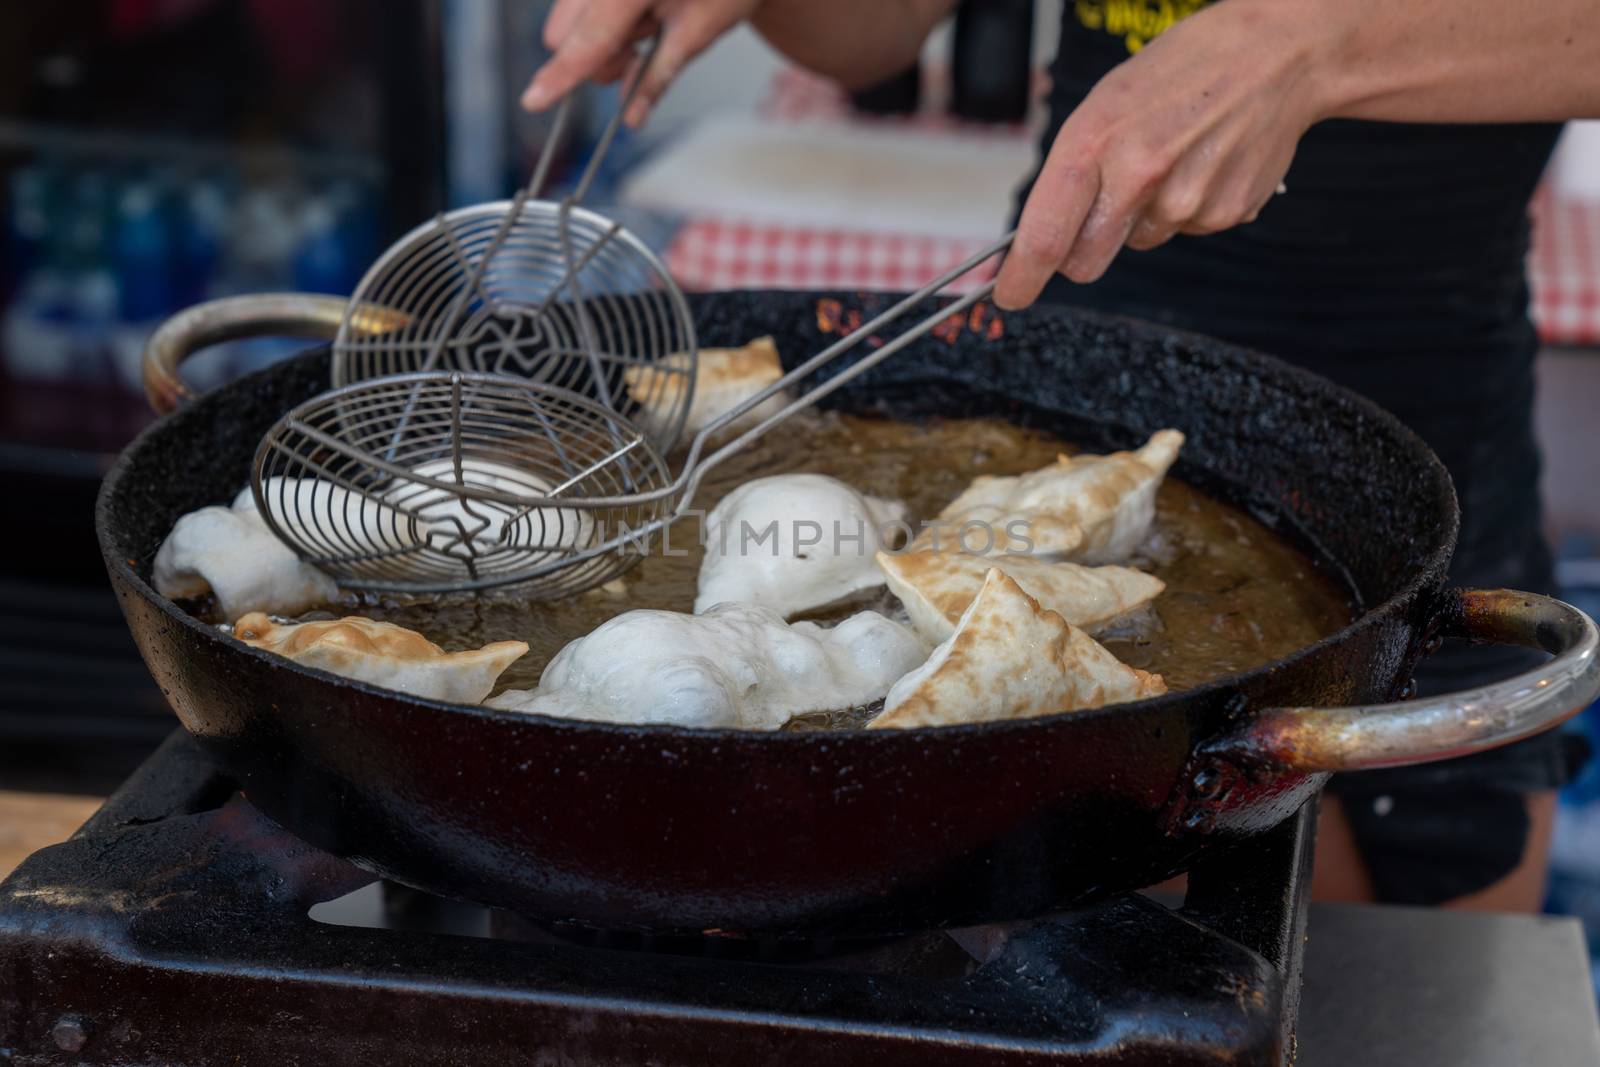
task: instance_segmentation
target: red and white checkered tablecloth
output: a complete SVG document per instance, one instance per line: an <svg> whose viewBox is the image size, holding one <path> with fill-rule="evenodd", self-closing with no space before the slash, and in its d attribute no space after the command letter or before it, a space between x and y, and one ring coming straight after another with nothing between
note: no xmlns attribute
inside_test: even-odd
<svg viewBox="0 0 1600 1067"><path fill-rule="evenodd" d="M1600 346L1600 201L1589 199L1565 199L1556 197L1546 185L1535 197L1532 205L1533 240L1528 262L1532 299L1532 314L1542 337L1547 343L1580 346Z"/></svg>
<svg viewBox="0 0 1600 1067"><path fill-rule="evenodd" d="M814 229L716 219L693 220L681 229L667 252L666 264L676 279L688 289L703 290L738 288L834 288L872 290L914 290L985 246L983 241L896 234ZM950 287L953 292L975 287L987 274L979 269Z"/></svg>
<svg viewBox="0 0 1600 1067"><path fill-rule="evenodd" d="M683 287L693 290L740 288L826 288L900 290L915 288L984 247L987 241L910 234L832 229L706 216L689 220L679 230L666 253L666 264ZM1533 318L1547 343L1583 346L1600 345L1600 201L1557 198L1546 185L1533 200L1534 238L1528 260ZM830 83L791 68L776 76L761 112L777 120L900 121L853 118L846 96ZM955 292L975 287L993 272L992 264L973 272L951 287ZM917 116L915 123L933 128L952 123L940 109ZM1032 136L1020 127L996 135Z"/></svg>

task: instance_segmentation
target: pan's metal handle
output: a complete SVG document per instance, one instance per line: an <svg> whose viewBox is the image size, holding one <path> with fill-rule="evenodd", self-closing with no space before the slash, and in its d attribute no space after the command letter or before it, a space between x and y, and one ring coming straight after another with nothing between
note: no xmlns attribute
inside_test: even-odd
<svg viewBox="0 0 1600 1067"><path fill-rule="evenodd" d="M147 401L158 414L166 415L194 395L177 374L180 363L197 351L224 341L256 336L297 336L332 341L337 335L349 309L348 301L338 296L294 293L268 293L229 297L206 302L177 313L161 324L146 343L142 358L142 378ZM366 306L351 316L351 329L364 333L380 333L402 325L406 317L392 310Z"/></svg>
<svg viewBox="0 0 1600 1067"><path fill-rule="evenodd" d="M1551 652L1555 658L1535 669L1480 688L1406 702L1356 707L1272 709L1254 717L1240 728L1204 746L1204 753L1239 763L1254 763L1297 773L1342 772L1417 764L1459 757L1504 745L1542 732L1573 716L1600 695L1600 634L1593 619L1580 610L1555 598L1507 590L1455 590L1444 614L1442 633L1479 643L1515 645Z"/></svg>

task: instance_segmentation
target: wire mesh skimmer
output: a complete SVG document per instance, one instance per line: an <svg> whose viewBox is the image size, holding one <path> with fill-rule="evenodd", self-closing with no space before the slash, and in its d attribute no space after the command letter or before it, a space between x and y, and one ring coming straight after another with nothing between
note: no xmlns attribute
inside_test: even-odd
<svg viewBox="0 0 1600 1067"><path fill-rule="evenodd" d="M372 265L354 292L333 345L333 386L404 373L435 371L502 374L572 390L626 417L649 411L646 433L657 450L670 451L681 433L693 390L696 342L686 301L664 266L645 244L619 223L578 205L585 199L659 38L654 38L571 193L558 202L538 199L571 116L572 95L562 100L530 181L509 201L475 205L445 213L403 236ZM381 319L389 328L372 328Z"/></svg>
<svg viewBox="0 0 1600 1067"><path fill-rule="evenodd" d="M549 599L572 594L614 578L648 552L654 536L686 512L707 472L779 423L812 405L991 293L992 282L931 313L887 342L877 334L952 281L1010 246L1010 236L953 268L704 426L690 442L680 471L674 478L649 434L612 405L548 382L470 371L413 373L355 382L316 397L285 415L265 436L256 454L253 483L259 510L275 534L346 587L436 593L524 582L529 599ZM856 361L707 453L708 442L773 396L785 391L870 338L883 342Z"/></svg>

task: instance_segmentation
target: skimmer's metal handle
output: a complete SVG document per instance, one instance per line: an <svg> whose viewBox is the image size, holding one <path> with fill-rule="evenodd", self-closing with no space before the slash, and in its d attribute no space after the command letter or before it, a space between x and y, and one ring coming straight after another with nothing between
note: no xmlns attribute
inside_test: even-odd
<svg viewBox="0 0 1600 1067"><path fill-rule="evenodd" d="M1600 634L1593 619L1575 607L1550 597L1512 590L1456 590L1445 615L1443 634L1481 643L1514 645L1552 653L1554 658L1539 667L1480 688L1399 703L1337 708L1285 708L1268 710L1230 734L1205 746L1208 753L1303 773L1352 771L1418 764L1464 756L1514 742L1551 728L1582 710L1600 694Z"/></svg>
<svg viewBox="0 0 1600 1067"><path fill-rule="evenodd" d="M337 296L294 293L269 293L229 297L206 302L175 314L162 323L147 341L142 358L142 380L148 403L159 414L165 415L193 397L193 392L179 377L178 366L194 352L225 341L258 336L298 336L331 341L337 334L347 311L347 300ZM396 326L395 313L373 308L371 315L357 316L356 328L379 332Z"/></svg>
<svg viewBox="0 0 1600 1067"><path fill-rule="evenodd" d="M997 281L989 281L945 307L939 308L827 381L817 385L702 459L700 453L708 440L758 406L833 361L979 265L1008 249L1016 234L1013 230L994 244L974 254L827 347L703 427L691 443L685 463L686 479L676 513L686 511L706 472L799 411L806 409L924 336L952 315L959 315L992 294Z"/></svg>

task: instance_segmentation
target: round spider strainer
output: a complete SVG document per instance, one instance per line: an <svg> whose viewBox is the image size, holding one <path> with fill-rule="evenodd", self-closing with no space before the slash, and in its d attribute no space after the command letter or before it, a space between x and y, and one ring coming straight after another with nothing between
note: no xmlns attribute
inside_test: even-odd
<svg viewBox="0 0 1600 1067"><path fill-rule="evenodd" d="M669 452L681 433L693 394L697 344L687 302L661 261L634 235L617 222L577 205L586 197L660 37L652 40L572 191L559 202L538 199L571 114L572 96L563 100L529 182L511 200L470 206L440 215L402 237L372 265L353 293L333 345L333 386L409 372L454 371L511 375L573 391L638 424L658 451ZM382 331L372 329L375 317L397 325Z"/></svg>
<svg viewBox="0 0 1600 1067"><path fill-rule="evenodd" d="M686 301L660 260L634 235L610 219L571 204L520 198L455 210L413 230L382 255L359 285L333 346L334 386L407 372L438 370L507 375L556 386L585 396L640 425L658 450L668 452L680 436L693 391L695 337ZM368 325L373 308L391 312L400 326L374 333Z"/></svg>
<svg viewBox="0 0 1600 1067"><path fill-rule="evenodd" d="M416 592L478 589L525 582L529 599L552 599L603 583L632 565L670 507L670 477L665 464L647 438L614 411L582 395L555 386L495 374L429 372L360 382L319 395L288 413L266 433L254 459L253 488L257 507L271 530L299 554L352 588Z"/></svg>

